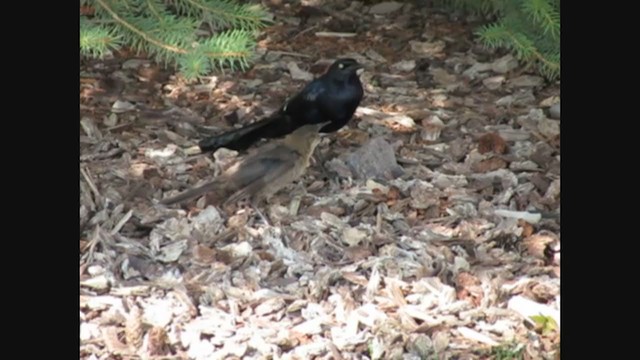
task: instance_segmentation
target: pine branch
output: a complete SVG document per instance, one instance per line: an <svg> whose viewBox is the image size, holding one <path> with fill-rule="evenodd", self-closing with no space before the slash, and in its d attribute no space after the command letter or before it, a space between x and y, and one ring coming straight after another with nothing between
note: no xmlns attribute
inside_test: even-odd
<svg viewBox="0 0 640 360"><path fill-rule="evenodd" d="M99 58L103 57L111 51L119 49L122 45L121 42L122 38L116 34L110 29L104 26L92 24L87 21L85 17L81 17L80 40L80 51L81 55Z"/></svg>
<svg viewBox="0 0 640 360"><path fill-rule="evenodd" d="M514 51L517 58L522 61L528 64L539 62L541 67L544 71L544 74L547 78L554 79L559 75L560 68L559 53L555 56L546 56L538 50L533 42L524 34L512 31L503 24L492 24L481 29L477 33L487 46L492 48L505 47Z"/></svg>
<svg viewBox="0 0 640 360"><path fill-rule="evenodd" d="M476 33L484 44L491 48L506 48L515 54L517 58L529 66L536 65L539 73L549 79L556 79L560 74L560 0L435 0L438 2L477 14L498 16L498 21L481 27Z"/></svg>
<svg viewBox="0 0 640 360"><path fill-rule="evenodd" d="M81 20L81 54L89 56L103 55L108 49L106 43L113 47L124 43L137 52L145 52L159 62L178 66L187 78L193 78L209 72L214 68L225 69L246 68L253 53L255 30L265 25L266 13L261 6L238 5L229 0L82 0L91 11L92 19ZM205 22L210 22L211 28L217 28L213 35L206 39L198 35L198 30Z"/></svg>
<svg viewBox="0 0 640 360"><path fill-rule="evenodd" d="M165 50L179 54L185 54L188 52L184 49L166 44L157 39L152 37L148 34L136 27L131 23L126 21L122 18L103 0L95 0L116 22L125 28L137 35L141 38L150 43L156 46Z"/></svg>
<svg viewBox="0 0 640 360"><path fill-rule="evenodd" d="M547 0L526 0L522 2L522 10L531 17L534 23L537 23L544 31L544 33L550 35L554 40L559 40L560 34L560 16L551 3Z"/></svg>
<svg viewBox="0 0 640 360"><path fill-rule="evenodd" d="M191 53L181 57L179 64L181 71L188 77L192 77L199 76L207 72L213 66L223 69L229 66L233 71L238 63L241 69L248 67L248 59L252 53L252 41L249 33L241 30L232 30L213 37L202 43Z"/></svg>
<svg viewBox="0 0 640 360"><path fill-rule="evenodd" d="M266 18L266 14L261 7L252 5L237 5L225 0L171 0L170 2L181 12L190 17L200 18L217 28L229 26L236 27L240 27L252 30L256 30L264 26Z"/></svg>

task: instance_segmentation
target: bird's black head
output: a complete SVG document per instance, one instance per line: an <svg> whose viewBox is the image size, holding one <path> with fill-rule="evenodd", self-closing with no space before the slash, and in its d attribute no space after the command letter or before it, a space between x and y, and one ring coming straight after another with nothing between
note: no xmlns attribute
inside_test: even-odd
<svg viewBox="0 0 640 360"><path fill-rule="evenodd" d="M350 58L343 58L335 61L329 68L328 73L337 73L350 74L354 73L359 69L364 67L354 59Z"/></svg>

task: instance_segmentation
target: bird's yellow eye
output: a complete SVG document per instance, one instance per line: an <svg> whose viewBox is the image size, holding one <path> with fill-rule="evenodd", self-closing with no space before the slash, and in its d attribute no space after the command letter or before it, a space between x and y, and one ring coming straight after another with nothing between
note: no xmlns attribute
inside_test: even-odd
<svg viewBox="0 0 640 360"><path fill-rule="evenodd" d="M338 63L338 67L341 69L345 68L344 67L344 64L340 63L339 65Z"/></svg>

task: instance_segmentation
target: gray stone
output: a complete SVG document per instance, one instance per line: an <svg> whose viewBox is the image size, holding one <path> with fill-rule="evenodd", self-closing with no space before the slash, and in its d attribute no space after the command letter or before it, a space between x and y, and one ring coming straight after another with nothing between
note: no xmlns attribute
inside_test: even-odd
<svg viewBox="0 0 640 360"><path fill-rule="evenodd" d="M560 103L556 103L549 108L549 113L551 118L560 120Z"/></svg>
<svg viewBox="0 0 640 360"><path fill-rule="evenodd" d="M404 171L397 163L394 150L390 144L381 137L377 137L372 139L354 152L347 154L344 158L347 165L356 178L365 179L379 178L388 179L392 179L402 175Z"/></svg>

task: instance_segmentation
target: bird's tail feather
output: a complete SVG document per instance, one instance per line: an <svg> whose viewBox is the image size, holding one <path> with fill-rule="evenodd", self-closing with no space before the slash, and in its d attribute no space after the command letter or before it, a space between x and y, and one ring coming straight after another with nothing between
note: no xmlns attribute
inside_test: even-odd
<svg viewBox="0 0 640 360"><path fill-rule="evenodd" d="M184 202L209 192L216 190L222 191L223 184L217 179L192 189L186 191L173 197L167 198L160 201L161 204L166 205L170 205Z"/></svg>
<svg viewBox="0 0 640 360"><path fill-rule="evenodd" d="M247 126L217 135L201 140L198 144L202 152L213 151L223 147L238 151L245 150L251 146L259 137L259 130L269 124L274 119L270 118L267 118L248 125Z"/></svg>

